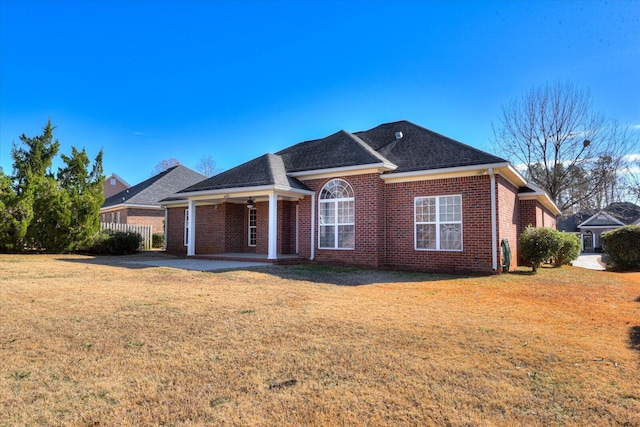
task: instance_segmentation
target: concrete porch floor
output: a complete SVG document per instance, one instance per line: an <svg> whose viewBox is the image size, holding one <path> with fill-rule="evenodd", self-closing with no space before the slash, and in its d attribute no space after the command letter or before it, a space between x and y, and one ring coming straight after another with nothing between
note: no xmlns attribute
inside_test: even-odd
<svg viewBox="0 0 640 427"><path fill-rule="evenodd" d="M279 264L288 263L295 263L300 261L304 261L304 259L295 254L278 254L276 259L268 259L268 254L244 253L224 253L220 254L197 254L186 258L191 259L199 259L216 260L233 261L258 262Z"/></svg>

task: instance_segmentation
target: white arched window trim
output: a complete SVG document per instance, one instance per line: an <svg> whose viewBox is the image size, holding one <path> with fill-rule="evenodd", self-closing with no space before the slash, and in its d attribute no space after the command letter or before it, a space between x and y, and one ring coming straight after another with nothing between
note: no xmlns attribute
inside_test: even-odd
<svg viewBox="0 0 640 427"><path fill-rule="evenodd" d="M355 201L353 189L349 183L342 179L333 179L324 185L320 193L318 204L318 215L319 219L318 232L318 247L321 249L343 249L352 250L355 246Z"/></svg>

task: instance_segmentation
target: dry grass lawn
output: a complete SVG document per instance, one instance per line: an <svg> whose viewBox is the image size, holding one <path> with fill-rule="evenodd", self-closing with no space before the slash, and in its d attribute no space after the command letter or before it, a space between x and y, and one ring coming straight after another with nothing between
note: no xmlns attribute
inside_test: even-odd
<svg viewBox="0 0 640 427"><path fill-rule="evenodd" d="M134 425L541 425L640 425L640 273L625 274L591 271L571 267L542 269L538 275L514 274L490 277L467 277L367 271L309 266L277 266L246 271L207 273L171 269L124 266L115 259L74 256L5 256L0 256L0 426L41 425L111 426Z"/></svg>

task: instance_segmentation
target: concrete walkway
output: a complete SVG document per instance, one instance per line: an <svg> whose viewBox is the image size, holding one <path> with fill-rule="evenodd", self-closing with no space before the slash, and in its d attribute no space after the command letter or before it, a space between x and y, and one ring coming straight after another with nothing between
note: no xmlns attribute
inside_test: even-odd
<svg viewBox="0 0 640 427"><path fill-rule="evenodd" d="M572 265L577 267L595 270L605 270L605 267L602 266L599 261L603 254L583 253L574 261L573 261Z"/></svg>
<svg viewBox="0 0 640 427"><path fill-rule="evenodd" d="M168 259L163 259L127 261L122 262L123 264L140 265L154 267L164 267L200 271L211 271L233 269L240 269L252 267L268 266L273 264L268 263L218 260L192 259L172 258L174 259L166 258Z"/></svg>

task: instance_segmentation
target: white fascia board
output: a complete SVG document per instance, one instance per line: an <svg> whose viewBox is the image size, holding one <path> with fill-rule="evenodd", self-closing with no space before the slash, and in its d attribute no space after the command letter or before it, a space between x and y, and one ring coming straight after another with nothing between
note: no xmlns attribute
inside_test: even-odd
<svg viewBox="0 0 640 427"><path fill-rule="evenodd" d="M118 210L128 208L142 209L157 210L163 210L162 206L150 205L133 204L121 203L122 204L114 205L100 209L100 213L104 213Z"/></svg>
<svg viewBox="0 0 640 427"><path fill-rule="evenodd" d="M510 165L506 163L499 163L478 165L474 165L446 168L405 172L384 174L380 176L386 183L405 182L440 179L445 178L452 178L488 174L489 169L493 168L495 172L499 172L502 168L506 168Z"/></svg>
<svg viewBox="0 0 640 427"><path fill-rule="evenodd" d="M183 197L189 200L206 200L214 198L218 198L222 200L235 197L262 196L275 193L279 195L300 195L302 196L314 194L312 190L296 189L291 187L274 185L266 185L264 186L242 187L222 189L197 191L186 193L180 193L173 195L176 197ZM172 203L170 202L163 202L163 204Z"/></svg>
<svg viewBox="0 0 640 427"><path fill-rule="evenodd" d="M541 202L547 209L556 215L561 215L562 213L557 206L544 191L539 192L535 192L523 193L518 194L518 198L521 200L537 200Z"/></svg>
<svg viewBox="0 0 640 427"><path fill-rule="evenodd" d="M375 164L369 164L353 166L333 168L319 169L305 171L293 172L287 173L288 176L297 178L303 180L317 179L329 177L357 175L369 173L380 173L397 169L397 165L390 163L382 162Z"/></svg>

